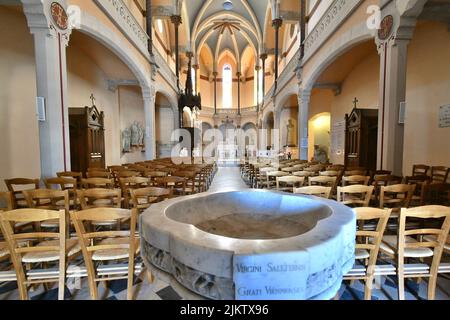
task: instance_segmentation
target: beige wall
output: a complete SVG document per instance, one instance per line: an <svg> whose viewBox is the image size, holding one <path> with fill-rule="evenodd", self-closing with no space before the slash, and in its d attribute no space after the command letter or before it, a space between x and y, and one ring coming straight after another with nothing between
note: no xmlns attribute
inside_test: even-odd
<svg viewBox="0 0 450 320"><path fill-rule="evenodd" d="M135 148L132 153L122 154L121 137L121 130L130 125L135 121L144 123L144 115L142 95L139 87L131 87L123 86L114 91L108 90L108 77L102 69L88 56L79 48L74 45L69 45L67 52L68 80L69 102L69 107L82 107L90 105L90 100L89 98L92 92L96 99L96 105L99 110L104 112L105 118L105 159L106 165L117 165L123 163L142 161L145 157L140 148ZM109 59L108 55L114 55L107 50L103 59Z"/></svg>
<svg viewBox="0 0 450 320"><path fill-rule="evenodd" d="M0 50L0 158L0 190L7 190L2 179L15 177L34 178L40 178L40 166L39 133L35 104L36 86L34 51L33 39L26 24L25 16L21 13L0 6L0 30L7 30L7 32L2 32L0 38L1 43Z"/></svg>
<svg viewBox="0 0 450 320"><path fill-rule="evenodd" d="M135 122L137 122L145 128L145 118L143 102L141 90L139 87L129 86L123 86L118 88L120 100L119 106L120 126L121 131L130 126ZM130 163L142 161L145 161L145 153L141 147L132 147L131 152L129 153L121 153L121 163Z"/></svg>
<svg viewBox="0 0 450 320"><path fill-rule="evenodd" d="M310 119L322 112L331 112L331 125L345 119L345 114L351 112L354 106L352 102L356 96L358 100L357 108L369 108L378 109L379 63L379 56L375 50L371 54L353 68L351 72L347 75L342 83L342 91L339 95L335 96L332 91L328 89L324 90L313 90L311 98L311 106ZM330 159L331 163L344 164L344 154L330 154ZM313 156L314 137L310 137L309 144L309 159Z"/></svg>
<svg viewBox="0 0 450 320"><path fill-rule="evenodd" d="M429 165L437 165L450 166L450 127L440 128L438 122L439 106L450 104L450 31L445 23L420 22L415 30L413 38L408 47L406 110L404 147L403 175L411 175L413 164L423 163Z"/></svg>

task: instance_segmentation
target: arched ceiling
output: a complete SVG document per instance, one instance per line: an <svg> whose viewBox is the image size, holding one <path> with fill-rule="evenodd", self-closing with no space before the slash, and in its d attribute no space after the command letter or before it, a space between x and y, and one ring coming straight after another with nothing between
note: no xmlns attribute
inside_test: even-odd
<svg viewBox="0 0 450 320"><path fill-rule="evenodd" d="M275 13L288 23L298 23L299 1L287 0L232 0L233 8L226 11L223 5L224 0L152 0L154 8L152 11L154 16L164 16L168 17L176 12L182 16L183 21L180 27L180 52L182 60L186 60L184 52L194 52L194 63L201 63L205 57L202 53L203 47L207 46L213 57L212 70L217 68L218 58L224 50L228 50L234 54L236 60L241 68L244 50L250 48L255 59L260 53L273 51L273 29L271 25Z"/></svg>

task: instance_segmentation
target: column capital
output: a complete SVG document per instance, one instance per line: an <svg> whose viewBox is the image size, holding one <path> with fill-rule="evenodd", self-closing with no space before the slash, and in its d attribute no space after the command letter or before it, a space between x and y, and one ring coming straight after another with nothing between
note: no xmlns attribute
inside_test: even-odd
<svg viewBox="0 0 450 320"><path fill-rule="evenodd" d="M218 73L219 72L215 71L211 73L213 74L212 75L216 78L218 74Z"/></svg>
<svg viewBox="0 0 450 320"><path fill-rule="evenodd" d="M261 70L261 66L257 66L259 65L255 66L255 71L260 71Z"/></svg>
<svg viewBox="0 0 450 320"><path fill-rule="evenodd" d="M260 59L264 61L263 62L268 58L268 54L267 53L263 53L260 55Z"/></svg>
<svg viewBox="0 0 450 320"><path fill-rule="evenodd" d="M193 67L196 71L197 70L200 68L199 64L196 64L192 65L192 69Z"/></svg>
<svg viewBox="0 0 450 320"><path fill-rule="evenodd" d="M179 15L172 15L170 18L171 21L174 25L179 26L181 23L182 25L182 17Z"/></svg>
<svg viewBox="0 0 450 320"><path fill-rule="evenodd" d="M152 87L144 87L142 88L142 92L143 100L146 101L150 100L151 102L155 101L156 93L155 87L151 86Z"/></svg>
<svg viewBox="0 0 450 320"><path fill-rule="evenodd" d="M22 0L23 10L26 17L28 26L31 34L35 35L39 34L57 38L55 37L60 33L62 42L66 47L68 44L72 29L71 21L67 12L67 5L63 2L55 1L51 3L32 0Z"/></svg>
<svg viewBox="0 0 450 320"><path fill-rule="evenodd" d="M186 57L189 58L193 58L194 54L193 56L193 52L189 51L186 52Z"/></svg>
<svg viewBox="0 0 450 320"><path fill-rule="evenodd" d="M281 18L277 18L272 20L272 25L275 29L279 29L282 25L283 21Z"/></svg>

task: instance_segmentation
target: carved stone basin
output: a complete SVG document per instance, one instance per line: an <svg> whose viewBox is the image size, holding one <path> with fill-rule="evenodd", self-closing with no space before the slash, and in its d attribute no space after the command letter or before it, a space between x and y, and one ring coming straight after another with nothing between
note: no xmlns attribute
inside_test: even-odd
<svg viewBox="0 0 450 320"><path fill-rule="evenodd" d="M173 276L179 284L201 296L214 299L330 299L336 294L341 284L343 275L353 266L356 224L354 211L334 201L313 197L261 190L250 190L246 189L219 193L206 193L173 199L152 206L140 217L141 243L141 253L147 266Z"/></svg>

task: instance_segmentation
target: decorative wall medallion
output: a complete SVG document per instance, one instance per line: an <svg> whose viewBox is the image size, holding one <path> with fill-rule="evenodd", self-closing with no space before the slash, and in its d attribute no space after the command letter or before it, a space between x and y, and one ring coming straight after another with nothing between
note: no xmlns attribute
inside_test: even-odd
<svg viewBox="0 0 450 320"><path fill-rule="evenodd" d="M54 23L62 30L66 30L68 27L68 18L67 14L65 10L59 3L55 2L54 1L51 5L51 13Z"/></svg>
<svg viewBox="0 0 450 320"><path fill-rule="evenodd" d="M380 40L385 40L391 35L393 27L393 16L391 15L386 15L388 16L384 17L380 24L380 28L378 31L378 36Z"/></svg>

